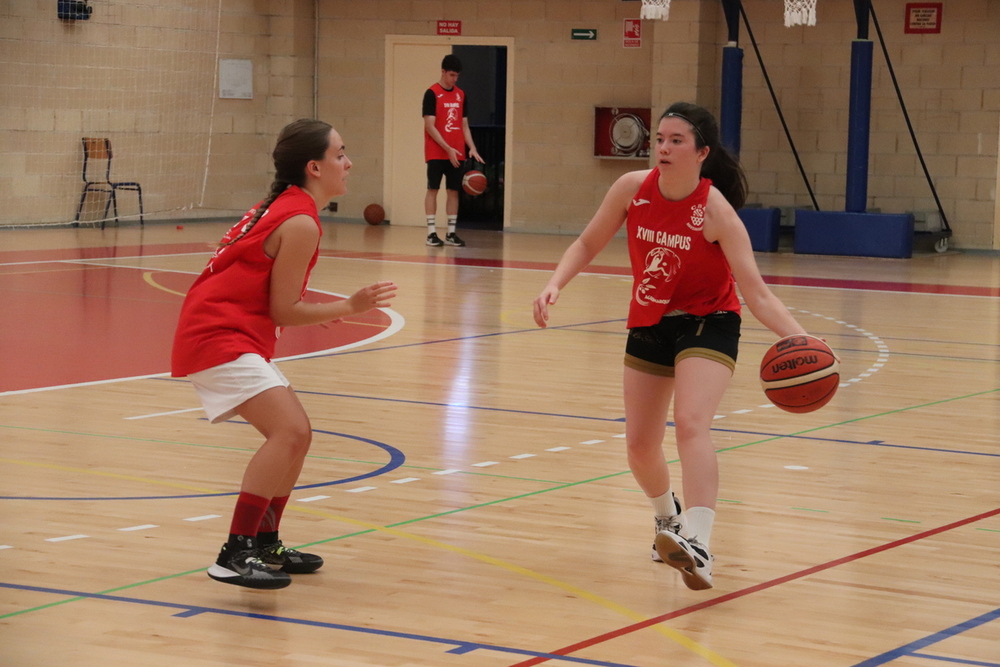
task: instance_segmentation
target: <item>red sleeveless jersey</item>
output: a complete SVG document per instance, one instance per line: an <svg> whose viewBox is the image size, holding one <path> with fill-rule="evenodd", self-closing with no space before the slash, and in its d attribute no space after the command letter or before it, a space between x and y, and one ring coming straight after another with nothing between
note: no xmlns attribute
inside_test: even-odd
<svg viewBox="0 0 1000 667"><path fill-rule="evenodd" d="M639 188L628 208L627 221L628 245L634 281L627 327L654 326L667 313L678 309L699 317L720 310L740 313L740 305L730 267L720 247L703 238L703 225L711 180L704 178L689 196L679 201L670 201L663 197L658 186L659 170L654 168Z"/></svg>
<svg viewBox="0 0 1000 667"><path fill-rule="evenodd" d="M456 86L449 90L444 89L439 83L434 83L429 90L435 95L435 126L447 144L458 151L458 160L465 160L465 143L463 127L465 95L463 91ZM448 153L425 131L425 161L436 159L449 159Z"/></svg>
<svg viewBox="0 0 1000 667"><path fill-rule="evenodd" d="M316 204L312 197L293 184L279 195L257 222L244 236L231 245L221 245L188 292L182 307L173 345L171 376L181 377L232 361L246 353L257 353L270 362L280 331L270 316L270 281L273 259L264 252L263 243L279 225L295 215L308 215L313 218L322 235ZM255 207L225 234L221 243L226 244L241 233L256 211ZM305 274L302 291L304 295L310 274L318 258L318 245Z"/></svg>

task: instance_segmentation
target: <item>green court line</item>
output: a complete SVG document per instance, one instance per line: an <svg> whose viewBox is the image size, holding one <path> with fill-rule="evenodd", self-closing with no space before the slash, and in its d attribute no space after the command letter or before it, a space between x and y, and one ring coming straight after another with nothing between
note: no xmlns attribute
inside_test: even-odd
<svg viewBox="0 0 1000 667"><path fill-rule="evenodd" d="M976 530L984 531L987 532L991 532L1000 533L1000 530L995 529L981 528L976 528Z"/></svg>
<svg viewBox="0 0 1000 667"><path fill-rule="evenodd" d="M753 445L783 439L876 418L999 392L1000 388L999 388L946 399L857 418L788 434L771 437L756 441L717 450L718 453L740 449ZM480 508L589 483L607 479L631 473L627 470L583 481L568 483L537 491L421 517L385 526L391 528L402 526L466 511ZM161 577L104 591L98 594L106 594L175 578L207 570L207 567ZM11 613L0 615L0 620L13 616L44 609L75 600L86 599L77 597ZM375 532L371 529L347 534L337 537L301 545L302 548L336 541ZM74 434L69 432L35 428L0 425L0 428L8 428ZM136 439L123 436L96 436L110 438L181 444L167 441ZM668 462L676 463L679 459ZM991 529L982 529L997 532Z"/></svg>
<svg viewBox="0 0 1000 667"><path fill-rule="evenodd" d="M882 517L883 520L891 521L918 524L923 522L914 520L903 519L888 517Z"/></svg>
<svg viewBox="0 0 1000 667"><path fill-rule="evenodd" d="M809 508L799 507L792 507L791 509L811 512L824 513L829 513L829 511L825 510Z"/></svg>

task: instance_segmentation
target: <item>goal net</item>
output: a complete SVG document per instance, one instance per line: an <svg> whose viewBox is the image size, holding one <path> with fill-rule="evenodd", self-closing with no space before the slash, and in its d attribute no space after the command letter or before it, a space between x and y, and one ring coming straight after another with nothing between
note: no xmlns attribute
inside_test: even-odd
<svg viewBox="0 0 1000 667"><path fill-rule="evenodd" d="M0 2L0 84L5 100L0 112L0 193L5 203L0 209L0 226L67 224L79 217L81 224L99 222L104 216L108 194L102 191L89 192L82 207L84 137L109 139L112 151L110 181L140 184L146 217L196 206L202 200L211 133L221 0L175 0L155 3L148 0L105 0L89 2L94 11L86 20L59 19L56 2ZM137 191L117 191L117 206L120 219L139 219ZM105 180L103 161L90 164L89 180Z"/></svg>

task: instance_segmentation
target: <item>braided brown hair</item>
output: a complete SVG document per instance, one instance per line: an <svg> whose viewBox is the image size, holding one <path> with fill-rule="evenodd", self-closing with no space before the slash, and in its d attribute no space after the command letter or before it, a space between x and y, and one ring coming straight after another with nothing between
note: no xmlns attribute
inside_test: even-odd
<svg viewBox="0 0 1000 667"><path fill-rule="evenodd" d="M306 181L305 168L310 161L323 159L329 147L329 136L333 126L322 121L311 119L299 119L285 126L280 133L272 154L276 172L267 197L256 210L253 217L232 240L222 245L231 245L246 235L263 215L271 204L291 185L304 186Z"/></svg>
<svg viewBox="0 0 1000 667"><path fill-rule="evenodd" d="M693 127L696 145L699 149L707 146L710 150L708 156L701 166L701 175L710 179L735 209L741 208L746 201L748 190L746 175L737 157L720 143L720 133L716 119L709 111L697 105L684 102L677 102L668 107L660 119L675 117L682 119Z"/></svg>

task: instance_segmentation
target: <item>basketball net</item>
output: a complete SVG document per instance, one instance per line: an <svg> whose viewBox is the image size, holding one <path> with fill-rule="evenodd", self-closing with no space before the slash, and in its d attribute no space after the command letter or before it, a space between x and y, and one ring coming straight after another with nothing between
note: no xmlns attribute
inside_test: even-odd
<svg viewBox="0 0 1000 667"><path fill-rule="evenodd" d="M670 0L642 0L642 6L640 15L640 19L659 19L664 21L668 19Z"/></svg>
<svg viewBox="0 0 1000 667"><path fill-rule="evenodd" d="M785 26L790 27L798 25L803 25L816 26L816 8L817 0L784 0L785 12Z"/></svg>

